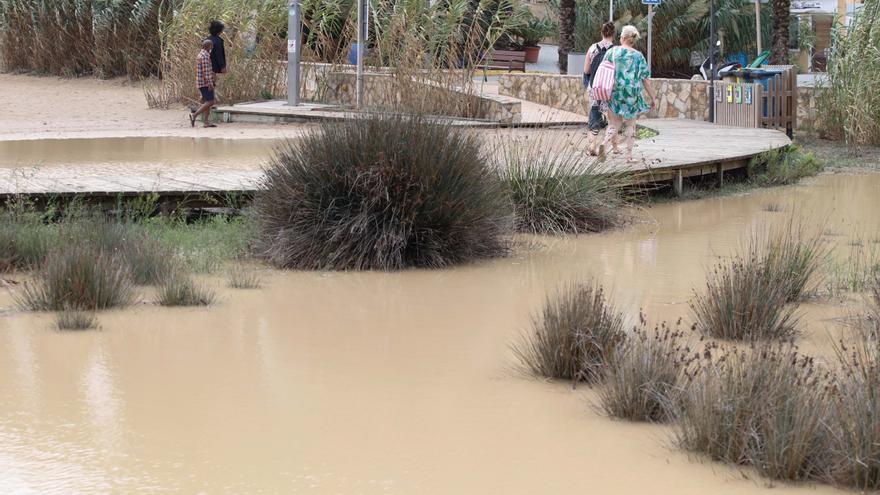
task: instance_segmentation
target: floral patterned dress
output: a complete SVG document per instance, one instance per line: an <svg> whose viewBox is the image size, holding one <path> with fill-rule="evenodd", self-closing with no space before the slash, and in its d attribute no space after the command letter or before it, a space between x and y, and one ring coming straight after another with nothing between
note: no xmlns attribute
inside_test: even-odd
<svg viewBox="0 0 880 495"><path fill-rule="evenodd" d="M627 120L635 118L641 114L649 111L650 107L645 101L642 95L643 86L642 81L650 76L647 67L647 62L640 52L620 47L614 47L606 53L605 60L611 60L615 65L615 83L608 106L613 113Z"/></svg>

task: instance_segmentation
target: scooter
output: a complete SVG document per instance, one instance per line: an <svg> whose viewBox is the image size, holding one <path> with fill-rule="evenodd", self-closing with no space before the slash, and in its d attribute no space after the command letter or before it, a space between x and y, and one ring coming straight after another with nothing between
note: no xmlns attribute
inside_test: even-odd
<svg viewBox="0 0 880 495"><path fill-rule="evenodd" d="M741 64L737 62L718 62L720 55L720 41L713 50L716 62L716 75L715 79L721 79L731 71L741 68ZM701 65L699 70L700 74L693 77L693 79L710 80L710 58L707 57L705 61Z"/></svg>

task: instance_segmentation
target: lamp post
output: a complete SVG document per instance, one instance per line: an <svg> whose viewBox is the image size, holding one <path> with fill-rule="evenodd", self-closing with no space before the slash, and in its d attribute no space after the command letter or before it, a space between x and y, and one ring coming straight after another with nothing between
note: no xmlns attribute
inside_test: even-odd
<svg viewBox="0 0 880 495"><path fill-rule="evenodd" d="M301 7L300 0L288 0L288 38L287 42L288 62L288 92L287 105L292 106L298 106L300 103L300 81L301 33Z"/></svg>
<svg viewBox="0 0 880 495"><path fill-rule="evenodd" d="M709 89L709 121L715 123L715 89L714 84L716 76L715 55L716 42L715 23L715 0L710 0L710 18L709 63L710 74L709 75L710 82Z"/></svg>

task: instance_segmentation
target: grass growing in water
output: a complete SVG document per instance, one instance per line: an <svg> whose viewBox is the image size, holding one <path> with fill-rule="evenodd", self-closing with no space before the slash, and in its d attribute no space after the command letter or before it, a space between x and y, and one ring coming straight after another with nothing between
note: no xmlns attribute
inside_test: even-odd
<svg viewBox="0 0 880 495"><path fill-rule="evenodd" d="M192 277L179 273L175 273L170 276L160 285L157 302L163 306L207 306L213 303L215 299L215 295L213 291L207 289L195 282Z"/></svg>
<svg viewBox="0 0 880 495"><path fill-rule="evenodd" d="M253 270L240 264L235 264L228 271L228 286L232 288L241 289L257 289L262 286L262 282L257 273Z"/></svg>
<svg viewBox="0 0 880 495"><path fill-rule="evenodd" d="M830 481L866 491L880 489L880 344L877 333L868 329L860 329L854 343L847 345L841 342L836 348L840 371L835 381L835 391L832 416L829 422L831 433L829 451L833 460L830 469Z"/></svg>
<svg viewBox="0 0 880 495"><path fill-rule="evenodd" d="M105 249L93 242L80 242L52 251L46 258L35 279L24 284L21 293L16 296L18 304L24 308L32 310L64 310L68 309L93 310L127 306L134 300L133 285L130 272L121 256Z"/></svg>
<svg viewBox="0 0 880 495"><path fill-rule="evenodd" d="M691 305L698 330L705 335L716 338L738 340L785 340L795 337L796 325L795 307L788 303L797 302L807 290L814 279L824 253L820 236L807 234L802 227L790 221L783 227L754 235L744 253L739 253L717 264L709 275L704 291L696 293Z"/></svg>
<svg viewBox="0 0 880 495"><path fill-rule="evenodd" d="M513 350L524 369L537 376L578 381L594 382L599 381L608 358L624 337L623 327L624 323L622 314L607 300L602 286L595 283L570 284L547 298L540 314L533 319L533 330L513 346Z"/></svg>
<svg viewBox="0 0 880 495"><path fill-rule="evenodd" d="M711 458L739 465L754 467L768 477L786 480L803 480L817 477L824 474L827 438L824 426L828 418L828 390L825 384L825 375L809 357L799 355L793 347L787 345L722 351L710 345L705 352L702 365L695 368L689 375L689 382L676 413L675 433L678 444L684 449L707 455Z"/></svg>
<svg viewBox="0 0 880 495"><path fill-rule="evenodd" d="M478 138L460 129L431 121L424 117L381 116L323 125L319 130L280 149L269 168L255 203L255 211L262 228L260 252L275 266L285 268L346 270L395 270L410 267L444 267L476 259L504 255L507 251L511 218L509 201L501 184L487 166L487 157Z"/></svg>
<svg viewBox="0 0 880 495"><path fill-rule="evenodd" d="M642 318L642 327L635 330L609 357L604 374L603 385L599 392L599 399L602 409L611 416L634 421L663 422L671 419L683 387L685 368L689 365L690 349L685 345L683 331L667 327L665 323L649 332Z"/></svg>
<svg viewBox="0 0 880 495"><path fill-rule="evenodd" d="M97 318L93 312L70 310L63 310L56 315L56 328L59 330L84 330L97 328Z"/></svg>
<svg viewBox="0 0 880 495"><path fill-rule="evenodd" d="M597 232L623 224L626 219L622 209L627 205L622 192L628 183L624 175L611 171L607 165L572 152L558 143L537 140L526 144L515 144L496 151L503 158L499 165L501 177L510 194L516 214L516 227L519 232L548 234Z"/></svg>

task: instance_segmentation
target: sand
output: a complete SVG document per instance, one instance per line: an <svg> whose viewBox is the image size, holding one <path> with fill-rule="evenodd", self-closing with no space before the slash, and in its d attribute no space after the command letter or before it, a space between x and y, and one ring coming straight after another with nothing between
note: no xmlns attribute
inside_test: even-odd
<svg viewBox="0 0 880 495"><path fill-rule="evenodd" d="M102 80L88 77L72 79L23 75L0 74L0 140L64 138L159 136L213 137L228 138L282 138L303 129L303 124L260 125L235 123L222 124L215 128L191 127L187 117L188 110L182 106L168 110L148 109L140 83L121 79Z"/></svg>

